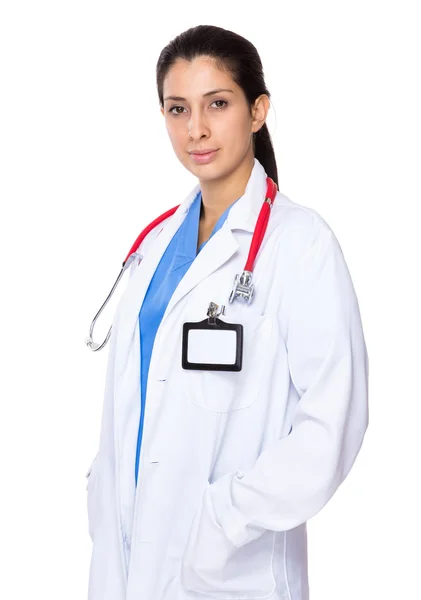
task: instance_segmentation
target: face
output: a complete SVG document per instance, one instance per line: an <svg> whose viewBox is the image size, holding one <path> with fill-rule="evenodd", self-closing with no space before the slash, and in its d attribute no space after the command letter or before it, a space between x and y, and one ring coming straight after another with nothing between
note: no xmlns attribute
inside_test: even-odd
<svg viewBox="0 0 421 600"><path fill-rule="evenodd" d="M164 105L161 111L165 118L166 126L173 149L180 162L193 174L203 181L225 178L248 159L252 165L253 157L252 134L263 126L269 106L269 98L265 95L260 96L253 105L251 113L243 91L233 80L229 72L219 69L211 57L198 57L190 62L179 59L168 72L163 84ZM211 155L192 155L192 151L212 150Z"/></svg>

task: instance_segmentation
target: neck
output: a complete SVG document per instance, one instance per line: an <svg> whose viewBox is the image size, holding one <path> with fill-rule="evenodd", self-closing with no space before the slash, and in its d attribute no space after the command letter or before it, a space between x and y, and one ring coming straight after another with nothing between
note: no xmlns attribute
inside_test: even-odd
<svg viewBox="0 0 421 600"><path fill-rule="evenodd" d="M226 178L209 181L200 182L202 201L200 220L211 225L216 223L225 210L244 194L254 163L254 155L247 157L238 167L235 171L230 174Z"/></svg>

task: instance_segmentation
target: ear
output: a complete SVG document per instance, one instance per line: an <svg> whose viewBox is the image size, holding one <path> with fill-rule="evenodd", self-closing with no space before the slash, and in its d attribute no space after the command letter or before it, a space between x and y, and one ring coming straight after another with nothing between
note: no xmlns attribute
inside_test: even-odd
<svg viewBox="0 0 421 600"><path fill-rule="evenodd" d="M164 108L162 107L160 107L161 114L164 116Z"/></svg>
<svg viewBox="0 0 421 600"><path fill-rule="evenodd" d="M266 94L262 94L256 99L252 108L252 132L255 133L263 126L266 120L267 116L270 106L270 102L269 98Z"/></svg>

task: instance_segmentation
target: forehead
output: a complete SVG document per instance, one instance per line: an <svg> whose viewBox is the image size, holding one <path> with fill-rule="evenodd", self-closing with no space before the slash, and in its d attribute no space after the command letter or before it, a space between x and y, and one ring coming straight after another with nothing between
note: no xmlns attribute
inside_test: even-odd
<svg viewBox="0 0 421 600"><path fill-rule="evenodd" d="M178 59L173 65L164 79L163 88L164 99L168 95L188 97L198 97L213 89L220 88L227 88L231 89L237 94L240 90L239 86L234 82L229 71L219 68L214 58L201 56L189 61L182 59Z"/></svg>

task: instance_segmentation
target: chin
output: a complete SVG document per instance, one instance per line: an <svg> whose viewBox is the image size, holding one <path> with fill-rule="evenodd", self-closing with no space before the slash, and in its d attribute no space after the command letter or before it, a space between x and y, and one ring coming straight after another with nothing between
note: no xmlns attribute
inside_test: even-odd
<svg viewBox="0 0 421 600"><path fill-rule="evenodd" d="M220 177L224 170L220 165L217 165L215 161L211 163L202 165L194 164L193 160L189 158L186 160L182 160L180 161L187 170L196 177L203 181L211 180L216 179Z"/></svg>

